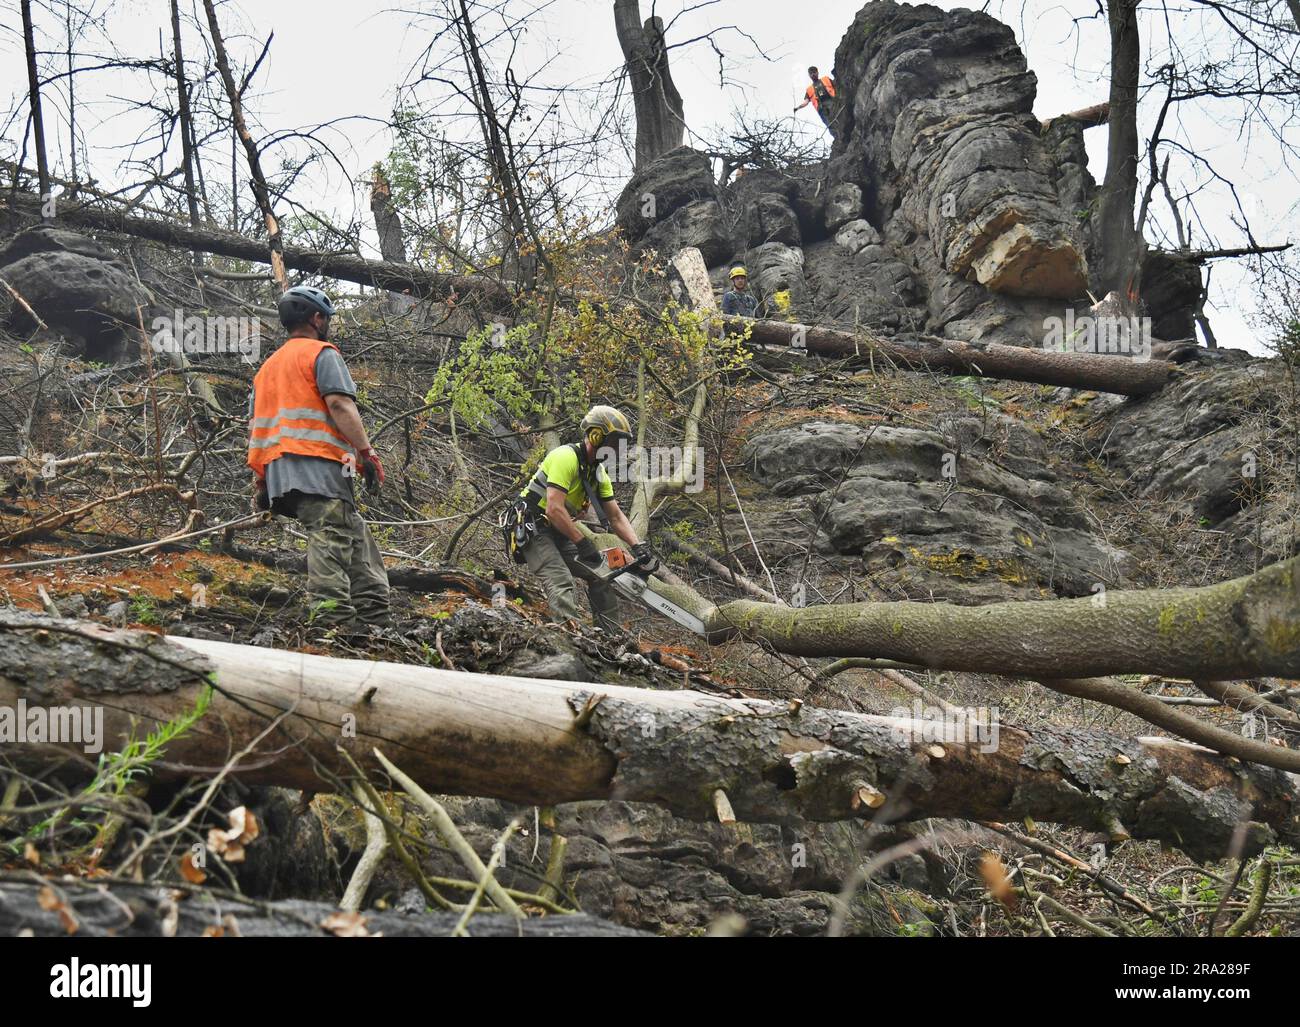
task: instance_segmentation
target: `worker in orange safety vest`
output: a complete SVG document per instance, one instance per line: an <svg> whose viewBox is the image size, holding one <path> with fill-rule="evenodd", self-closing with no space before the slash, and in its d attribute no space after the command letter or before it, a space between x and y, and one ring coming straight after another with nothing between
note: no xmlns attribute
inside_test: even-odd
<svg viewBox="0 0 1300 1027"><path fill-rule="evenodd" d="M377 492L384 480L384 468L368 437L355 403L356 387L337 347L327 339L334 307L329 297L319 289L298 285L284 293L279 302L280 321L289 331L289 338L263 364L255 376L249 403L250 432L247 462L254 474L253 510L268 510L300 520L307 534L307 590L313 627L367 635L389 625L389 584L378 547L356 508L352 483L360 475L369 491ZM359 620L365 627L354 632Z"/></svg>
<svg viewBox="0 0 1300 1027"><path fill-rule="evenodd" d="M833 136L835 132L832 122L835 114L836 100L836 91L833 79L829 76L820 76L818 67L812 66L807 69L811 83L806 89L804 102L794 108L795 114L811 103Z"/></svg>

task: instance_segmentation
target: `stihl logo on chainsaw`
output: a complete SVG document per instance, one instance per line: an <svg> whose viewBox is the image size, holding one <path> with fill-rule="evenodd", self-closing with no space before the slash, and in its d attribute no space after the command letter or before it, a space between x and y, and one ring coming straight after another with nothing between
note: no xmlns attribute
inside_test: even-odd
<svg viewBox="0 0 1300 1027"><path fill-rule="evenodd" d="M650 576L643 570L638 570L640 562L622 548L611 548L602 552L610 572L602 578L624 595L665 616L696 634L702 635L706 634L703 620L677 605L654 589Z"/></svg>

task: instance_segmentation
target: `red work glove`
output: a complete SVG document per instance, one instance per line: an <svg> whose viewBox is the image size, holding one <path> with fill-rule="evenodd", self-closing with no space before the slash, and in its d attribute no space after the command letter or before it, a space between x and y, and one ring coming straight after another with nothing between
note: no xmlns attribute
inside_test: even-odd
<svg viewBox="0 0 1300 1027"><path fill-rule="evenodd" d="M385 480L385 475L383 467L377 452L372 447L359 452L361 471L367 490L373 494L379 491Z"/></svg>

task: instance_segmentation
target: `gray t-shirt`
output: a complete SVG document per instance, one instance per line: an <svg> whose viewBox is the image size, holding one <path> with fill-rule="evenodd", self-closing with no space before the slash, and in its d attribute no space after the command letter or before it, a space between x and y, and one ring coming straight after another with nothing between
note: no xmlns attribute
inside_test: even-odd
<svg viewBox="0 0 1300 1027"><path fill-rule="evenodd" d="M274 503L291 492L341 499L354 504L353 483L354 475L345 475L343 464L330 459L293 454L283 454L266 465L266 478L269 500ZM321 395L342 394L355 398L356 386L339 352L331 348L323 348L317 358L314 368L316 386ZM254 409L254 393L250 390L248 410L251 419Z"/></svg>

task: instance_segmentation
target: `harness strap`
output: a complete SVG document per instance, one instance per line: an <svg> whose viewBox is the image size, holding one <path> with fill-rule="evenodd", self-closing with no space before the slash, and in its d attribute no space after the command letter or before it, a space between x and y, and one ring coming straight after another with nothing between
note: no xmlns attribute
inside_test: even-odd
<svg viewBox="0 0 1300 1027"><path fill-rule="evenodd" d="M584 446L575 444L573 447L577 456L579 465L579 477L589 503L593 508L603 529L608 534L611 530L610 523L604 511L603 504L596 493L595 486L583 472L584 466Z"/></svg>

